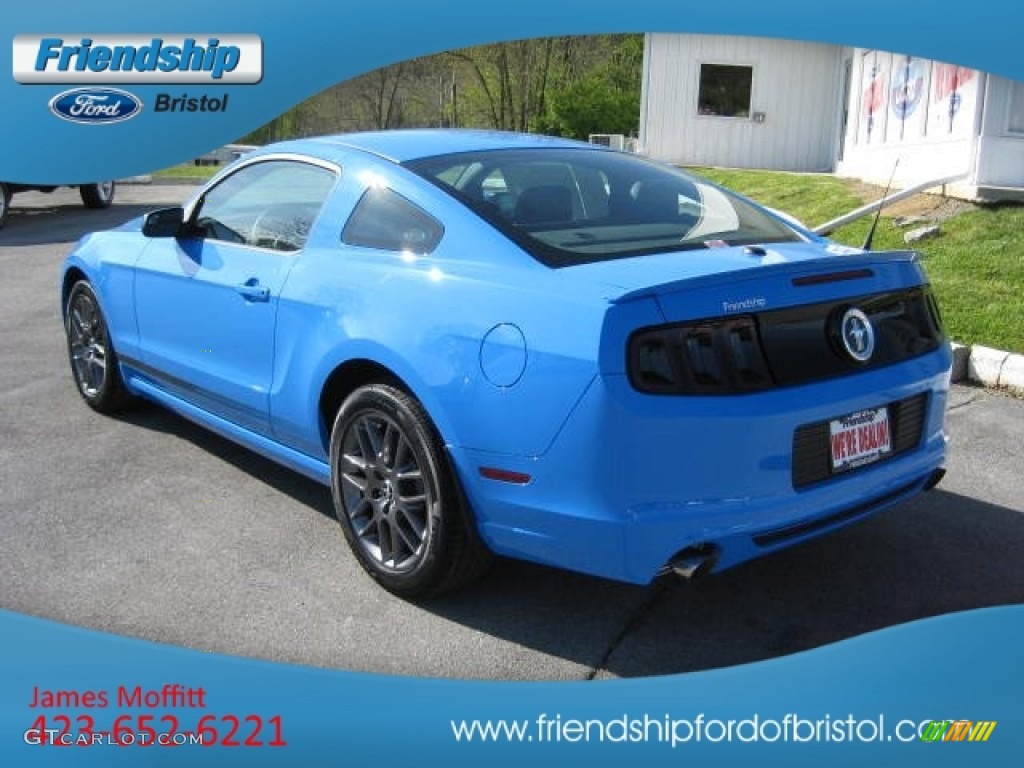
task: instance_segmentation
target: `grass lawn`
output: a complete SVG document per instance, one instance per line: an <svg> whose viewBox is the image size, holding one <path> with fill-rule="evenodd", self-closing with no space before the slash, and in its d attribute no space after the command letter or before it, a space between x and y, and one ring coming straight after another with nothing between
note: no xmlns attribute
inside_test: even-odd
<svg viewBox="0 0 1024 768"><path fill-rule="evenodd" d="M189 162L154 172L152 176L156 178L163 178L204 181L210 178L222 169L224 165L196 165L191 162Z"/></svg>
<svg viewBox="0 0 1024 768"><path fill-rule="evenodd" d="M915 249L921 252L926 269L937 294L949 336L962 343L979 344L1024 354L1024 205L957 205L955 214L941 221L941 235L907 247L902 238L907 229L896 226L893 219L906 206L902 203L884 211L874 237L873 249ZM700 168L695 171L761 203L788 212L812 228L882 196L883 189L825 175ZM870 226L871 216L837 230L830 236L839 243L861 246ZM916 209L926 213L947 203L942 197L921 195L912 199Z"/></svg>

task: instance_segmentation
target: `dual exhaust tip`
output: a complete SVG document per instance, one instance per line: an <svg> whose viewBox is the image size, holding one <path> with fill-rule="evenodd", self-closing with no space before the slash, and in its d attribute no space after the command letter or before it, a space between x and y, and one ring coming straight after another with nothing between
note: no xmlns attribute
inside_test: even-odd
<svg viewBox="0 0 1024 768"><path fill-rule="evenodd" d="M701 577L712 570L719 554L716 546L702 543L685 548L671 558L665 566L664 571L686 580L691 580Z"/></svg>

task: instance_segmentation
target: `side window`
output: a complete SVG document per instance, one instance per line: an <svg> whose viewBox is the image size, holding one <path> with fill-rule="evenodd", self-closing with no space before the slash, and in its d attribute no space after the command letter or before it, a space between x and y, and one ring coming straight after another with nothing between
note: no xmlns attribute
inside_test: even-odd
<svg viewBox="0 0 1024 768"><path fill-rule="evenodd" d="M352 213L342 232L342 240L345 244L392 251L405 251L424 255L434 250L443 236L443 228L440 223L427 213L392 190L381 187L371 187L365 192Z"/></svg>
<svg viewBox="0 0 1024 768"><path fill-rule="evenodd" d="M322 167L291 160L268 160L243 167L218 184L203 197L193 216L193 221L203 237L208 239L291 252L301 249L305 243L312 225L335 182L336 174Z"/></svg>

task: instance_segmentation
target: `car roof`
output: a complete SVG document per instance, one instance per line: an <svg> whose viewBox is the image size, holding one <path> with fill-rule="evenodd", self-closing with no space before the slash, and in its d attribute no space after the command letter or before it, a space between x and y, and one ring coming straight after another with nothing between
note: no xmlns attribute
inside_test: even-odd
<svg viewBox="0 0 1024 768"><path fill-rule="evenodd" d="M428 157L464 152L503 149L560 148L588 148L600 151L603 147L574 140L535 134L527 134L493 130L455 129L396 129L390 130L341 134L294 140L264 147L268 151L291 151L334 160L339 149L353 149L367 152L397 163Z"/></svg>

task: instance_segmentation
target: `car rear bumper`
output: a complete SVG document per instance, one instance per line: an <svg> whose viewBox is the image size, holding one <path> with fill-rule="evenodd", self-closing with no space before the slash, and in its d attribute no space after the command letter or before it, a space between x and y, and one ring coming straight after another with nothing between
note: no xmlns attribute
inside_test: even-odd
<svg viewBox="0 0 1024 768"><path fill-rule="evenodd" d="M913 497L936 481L935 473L943 466L946 448L945 413L950 355L945 345L940 350L901 364L811 385L730 397L669 397L637 394L623 376L596 377L545 455L529 458L501 456L478 451L452 449L484 538L496 552L624 581L646 583L665 570L676 555L697 546L714 554L713 570L720 570L825 533ZM794 486L794 436L799 428L871 408L889 405L921 396L924 406L917 438L903 452L849 472ZM479 473L482 467L496 467L530 477L524 485L485 478Z"/></svg>

